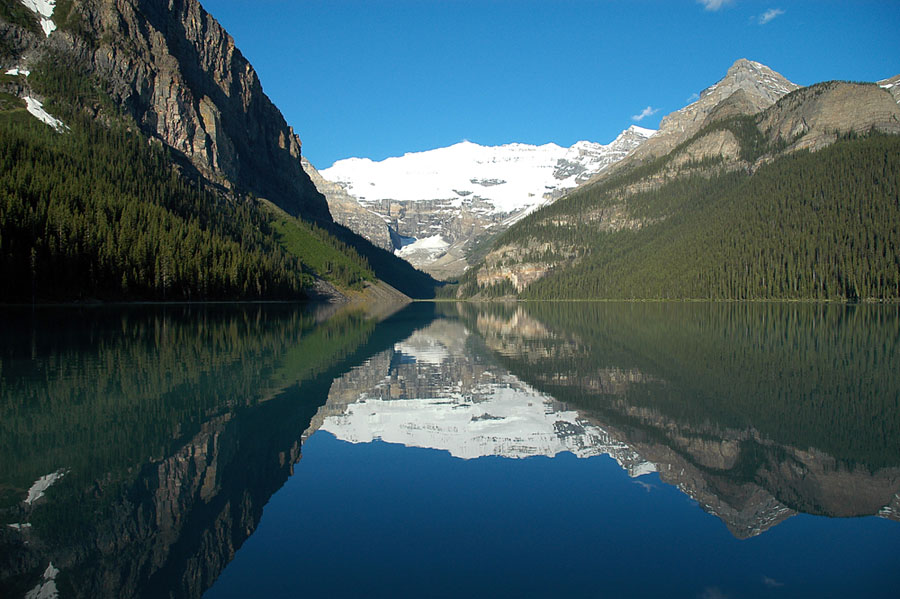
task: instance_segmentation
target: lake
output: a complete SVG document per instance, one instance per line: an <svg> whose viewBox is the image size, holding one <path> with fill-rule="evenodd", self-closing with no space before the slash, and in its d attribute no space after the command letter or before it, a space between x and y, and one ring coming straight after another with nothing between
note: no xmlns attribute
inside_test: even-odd
<svg viewBox="0 0 900 599"><path fill-rule="evenodd" d="M459 304L447 302L375 310L281 304L122 306L4 309L0 315L0 596L5 597L543 597L898 597L900 581L900 305L689 303L573 303Z"/></svg>

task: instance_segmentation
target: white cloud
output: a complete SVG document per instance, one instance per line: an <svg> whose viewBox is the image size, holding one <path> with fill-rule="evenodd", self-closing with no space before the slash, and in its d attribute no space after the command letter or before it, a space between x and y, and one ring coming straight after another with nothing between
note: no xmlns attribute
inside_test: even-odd
<svg viewBox="0 0 900 599"><path fill-rule="evenodd" d="M693 93L687 98L685 102L688 104L690 104L700 99L700 98L699 94L695 92L696 93Z"/></svg>
<svg viewBox="0 0 900 599"><path fill-rule="evenodd" d="M652 115L658 112L660 110L657 108L655 109L650 106L645 107L640 113L632 116L632 119L636 121L640 121L647 117Z"/></svg>
<svg viewBox="0 0 900 599"><path fill-rule="evenodd" d="M769 9L757 18L760 25L764 25L768 23L785 12L783 9Z"/></svg>
<svg viewBox="0 0 900 599"><path fill-rule="evenodd" d="M716 11L720 9L725 5L730 4L733 0L698 0L698 2L704 5L704 8L708 11Z"/></svg>
<svg viewBox="0 0 900 599"><path fill-rule="evenodd" d="M776 588L784 586L784 583L778 581L769 577L764 576L762 580L765 585L771 588Z"/></svg>

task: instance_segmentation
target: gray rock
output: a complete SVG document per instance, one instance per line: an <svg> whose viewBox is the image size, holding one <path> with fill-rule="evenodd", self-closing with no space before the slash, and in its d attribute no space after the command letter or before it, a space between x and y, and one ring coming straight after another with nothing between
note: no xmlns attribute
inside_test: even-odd
<svg viewBox="0 0 900 599"><path fill-rule="evenodd" d="M217 184L268 199L291 214L324 221L331 221L326 202L300 167L301 141L263 91L254 69L236 47L233 39L196 0L74 0L63 25L49 36L0 21L0 38L6 40L3 64L34 65L48 53L62 54L76 68L81 68L100 82L114 103L130 115L145 134L158 139L185 157L203 176Z"/></svg>

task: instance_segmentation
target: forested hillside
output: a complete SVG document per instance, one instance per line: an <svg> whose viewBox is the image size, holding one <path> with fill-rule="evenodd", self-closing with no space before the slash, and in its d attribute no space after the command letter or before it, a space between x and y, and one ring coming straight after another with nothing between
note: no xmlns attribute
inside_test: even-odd
<svg viewBox="0 0 900 599"><path fill-rule="evenodd" d="M828 82L790 93L764 112L715 119L663 156L631 164L614 175L579 190L523 219L497 239L482 264L462 277L457 293L463 297L516 296L527 299L716 299L724 300L805 299L848 301L900 299L900 141L896 103L878 86Z"/></svg>
<svg viewBox="0 0 900 599"><path fill-rule="evenodd" d="M511 232L510 237L531 236L578 248L586 256L568 269L559 269L528 287L521 295L530 299L603 297L607 298L826 299L900 299L900 137L876 135L865 139L847 139L816 153L797 153L765 166L749 178L740 172L690 177L629 198L629 209L650 222L639 229L594 234L589 227L556 227L543 223ZM589 192L574 201L603 203L603 193Z"/></svg>
<svg viewBox="0 0 900 599"><path fill-rule="evenodd" d="M163 148L148 144L145 138L118 125L107 128L72 110L65 121L70 130L62 134L33 118L10 99L0 117L0 259L5 280L0 301L88 299L217 299L300 298L318 274L340 285L351 287L376 278L364 260L327 234L294 218L282 225L307 240L309 257L284 249L266 215L253 200L235 201L205 187L202 179L189 180L173 169L172 161Z"/></svg>
<svg viewBox="0 0 900 599"><path fill-rule="evenodd" d="M97 40L86 16L77 22L80 29L70 29L65 18L73 9L67 2L57 14L68 50L42 34L33 13L17 3L4 1L0 19L0 60L20 65L0 75L0 263L4 278L0 302L95 300L228 300L309 298L318 279L335 287L328 294L354 294L380 279L416 298L432 295L434 280L332 222L314 200L291 190L303 174L292 157L280 156L300 173L286 174L277 196L257 200L248 174L230 178L228 168L215 166L227 157L228 142L209 120L217 109L207 96L200 104L200 119L209 130L204 143L219 144L212 166L201 161L200 145L186 155L165 138L149 134L137 119L131 99L124 103L108 91L122 86L80 53L105 44L117 50L122 41L116 35ZM280 113L272 106L262 124L278 130ZM247 84L263 98L253 75ZM325 200L309 185L323 207ZM311 206L309 215L296 207Z"/></svg>

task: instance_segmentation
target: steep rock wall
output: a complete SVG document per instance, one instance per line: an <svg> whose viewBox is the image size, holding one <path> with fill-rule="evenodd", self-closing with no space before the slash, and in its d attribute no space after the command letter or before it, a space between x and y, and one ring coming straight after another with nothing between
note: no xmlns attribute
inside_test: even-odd
<svg viewBox="0 0 900 599"><path fill-rule="evenodd" d="M42 57L53 52L96 78L116 105L132 116L145 134L158 139L184 156L205 177L222 186L266 198L292 214L316 220L331 221L327 205L300 166L301 141L263 91L255 70L236 47L233 39L196 0L74 0L64 13L53 13L60 27L51 34L0 21L0 37L4 41L1 59L3 67L36 65Z"/></svg>

